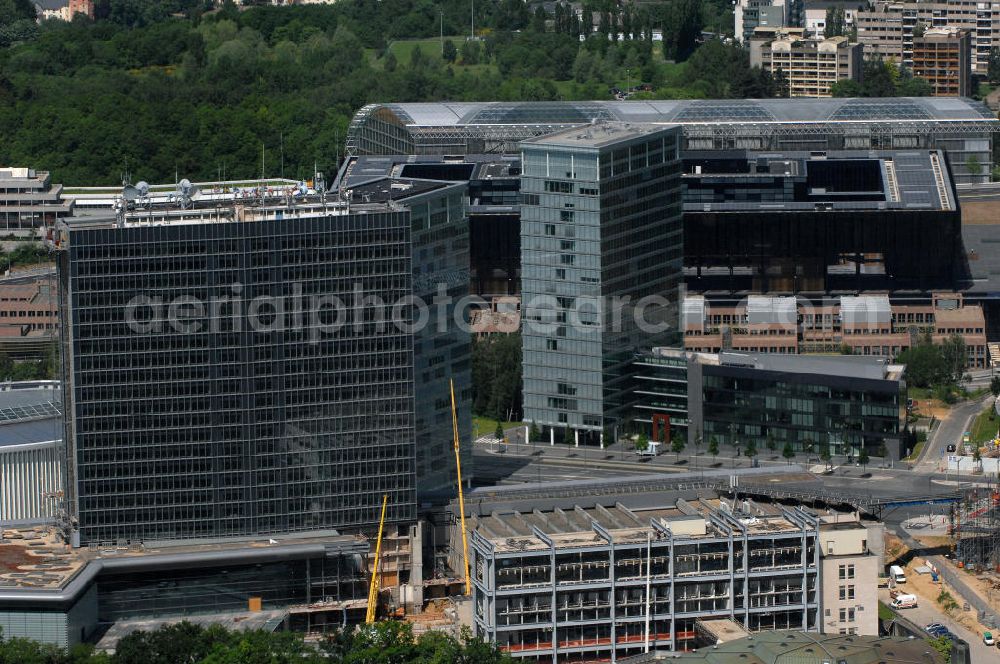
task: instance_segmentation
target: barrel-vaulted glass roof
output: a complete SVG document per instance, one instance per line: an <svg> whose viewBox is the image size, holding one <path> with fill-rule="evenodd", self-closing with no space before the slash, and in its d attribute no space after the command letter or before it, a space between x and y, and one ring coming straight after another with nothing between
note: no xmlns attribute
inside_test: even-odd
<svg viewBox="0 0 1000 664"><path fill-rule="evenodd" d="M393 103L378 106L389 110L408 126L443 127L469 125L579 124L599 120L652 123L787 123L877 121L997 121L996 115L980 102L965 98L928 98L872 98L725 100L610 101L572 102ZM372 107L366 107L360 113L371 112Z"/></svg>

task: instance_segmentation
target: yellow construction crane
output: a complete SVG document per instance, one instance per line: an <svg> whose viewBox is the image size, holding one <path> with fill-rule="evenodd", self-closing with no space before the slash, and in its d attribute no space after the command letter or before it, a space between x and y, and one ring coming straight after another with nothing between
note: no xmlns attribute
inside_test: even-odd
<svg viewBox="0 0 1000 664"><path fill-rule="evenodd" d="M379 590L379 582L380 554L384 524L387 505L388 495L384 494L383 498L375 556L370 585L366 617L365 624L373 624L375 620Z"/></svg>
<svg viewBox="0 0 1000 664"><path fill-rule="evenodd" d="M465 595L471 595L471 587L470 568L464 506L464 496L462 484L461 466L460 459L460 444L459 440L457 416L453 380L450 380L451 402L453 425L454 447L457 471L458 489L460 512L460 524L462 536L464 556L465 586Z"/></svg>

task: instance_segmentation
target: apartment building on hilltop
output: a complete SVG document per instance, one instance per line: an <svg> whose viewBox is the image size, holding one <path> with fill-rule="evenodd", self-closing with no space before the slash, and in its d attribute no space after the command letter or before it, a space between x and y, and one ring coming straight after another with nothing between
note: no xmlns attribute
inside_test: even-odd
<svg viewBox="0 0 1000 664"><path fill-rule="evenodd" d="M787 97L832 97L832 85L843 80L860 80L862 75L862 47L858 44L851 44L847 37L840 36L823 39L802 39L789 36L781 36L772 40L754 38L751 42L751 66L758 66L776 76L781 76L787 83Z"/></svg>

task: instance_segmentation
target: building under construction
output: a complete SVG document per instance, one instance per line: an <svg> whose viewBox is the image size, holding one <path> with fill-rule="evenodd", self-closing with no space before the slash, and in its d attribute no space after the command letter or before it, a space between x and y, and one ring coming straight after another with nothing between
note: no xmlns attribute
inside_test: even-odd
<svg viewBox="0 0 1000 664"><path fill-rule="evenodd" d="M951 505L950 518L950 529L955 547L956 559L965 566L975 569L992 569L1000 571L1000 487L992 479L987 485L972 487L964 492L960 501Z"/></svg>
<svg viewBox="0 0 1000 664"><path fill-rule="evenodd" d="M542 662L613 661L650 650L685 651L716 640L706 638L705 623L722 620L750 632L786 629L874 635L877 629L874 592L879 565L878 555L867 549L874 536L853 514L819 513L806 509L720 496L708 487L658 490L628 481L624 484L598 481L534 486L529 496L524 489L491 487L468 495L474 632L515 657Z"/></svg>

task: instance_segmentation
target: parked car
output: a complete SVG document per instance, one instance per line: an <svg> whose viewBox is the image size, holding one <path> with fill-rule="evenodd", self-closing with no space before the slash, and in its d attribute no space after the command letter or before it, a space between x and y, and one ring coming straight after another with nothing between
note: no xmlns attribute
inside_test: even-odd
<svg viewBox="0 0 1000 664"><path fill-rule="evenodd" d="M951 639L955 636L945 627L940 627L928 632L934 638L947 638Z"/></svg>
<svg viewBox="0 0 1000 664"><path fill-rule="evenodd" d="M983 636L983 641L984 645L991 646L995 645L996 641L990 631L984 631Z"/></svg>
<svg viewBox="0 0 1000 664"><path fill-rule="evenodd" d="M950 453L954 453L956 450L956 445L950 443L947 447L947 452Z"/></svg>
<svg viewBox="0 0 1000 664"><path fill-rule="evenodd" d="M925 626L925 631L929 632L935 629L940 628L944 628L945 626L940 623L930 623Z"/></svg>

